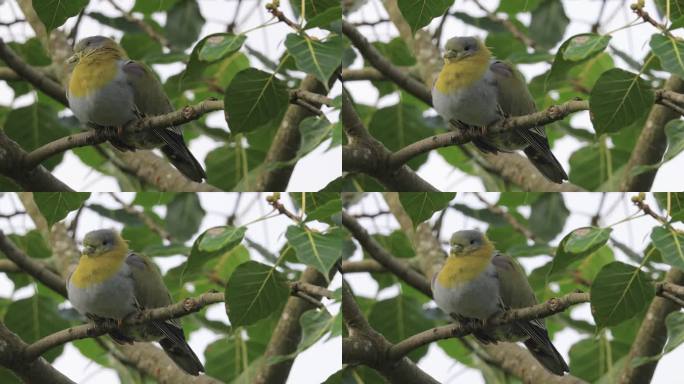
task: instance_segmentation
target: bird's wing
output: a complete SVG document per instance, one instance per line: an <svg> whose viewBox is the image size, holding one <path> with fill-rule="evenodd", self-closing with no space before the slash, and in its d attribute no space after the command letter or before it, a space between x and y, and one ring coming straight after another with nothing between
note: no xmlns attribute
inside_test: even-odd
<svg viewBox="0 0 684 384"><path fill-rule="evenodd" d="M491 63L490 69L493 74L496 81L499 106L506 116L517 116L529 114L536 111L536 107L533 99L528 89L522 74L518 71L510 64L506 62L496 60ZM526 130L517 130L517 133L522 137L539 153L546 157L549 162L553 163L557 162L550 151L550 147L543 125Z"/></svg>
<svg viewBox="0 0 684 384"><path fill-rule="evenodd" d="M495 256L492 258L492 262L496 269L499 280L499 292L505 308L518 308L530 306L536 304L537 300L522 268L518 262L510 256L497 252Z"/></svg>
<svg viewBox="0 0 684 384"><path fill-rule="evenodd" d="M131 251L126 258L126 262L131 272L131 276L134 282L135 296L136 301L144 308L153 308L165 306L172 303L171 297L156 266L148 258Z"/></svg>

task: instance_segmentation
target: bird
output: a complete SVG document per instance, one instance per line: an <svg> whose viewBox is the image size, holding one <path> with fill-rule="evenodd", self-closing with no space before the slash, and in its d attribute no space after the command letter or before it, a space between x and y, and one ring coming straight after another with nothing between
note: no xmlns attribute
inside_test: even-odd
<svg viewBox="0 0 684 384"><path fill-rule="evenodd" d="M121 344L130 344L136 341L158 341L168 356L184 371L195 376L204 371L203 365L187 343L179 319L155 320L145 324L129 326L122 325L123 320L131 314L144 309L163 307L172 304L172 300L159 272L149 258L129 250L127 243L115 229L99 229L87 233L83 240L83 252L77 265L67 277L67 291L69 300L78 312L97 323L116 321L118 328L109 333L114 341Z"/></svg>
<svg viewBox="0 0 684 384"><path fill-rule="evenodd" d="M201 182L207 178L205 171L186 146L181 130L177 127L157 128L132 134L124 138L121 133L124 126L130 122L145 116L165 114L174 110L159 81L151 70L145 64L129 59L123 48L112 39L104 36L92 36L80 40L75 46L73 55L67 59L67 63L76 63L71 74L67 89L67 98L71 109L79 122L96 129L117 129L119 135L110 135L110 142L119 150L151 149L161 146L162 151L179 171L192 181Z"/></svg>
<svg viewBox="0 0 684 384"><path fill-rule="evenodd" d="M439 308L453 318L466 323L474 321L486 325L486 320L509 309L527 307L537 304L537 300L522 268L515 259L496 250L493 243L479 230L463 230L454 232L450 240L450 252L444 265L433 277L431 285L434 299ZM570 371L567 363L553 345L549 337L543 319L534 319L514 322L496 327L494 330L480 330L472 333L478 340L486 344L501 341L523 341L529 351L546 369L558 376Z"/></svg>
<svg viewBox="0 0 684 384"><path fill-rule="evenodd" d="M512 64L494 59L490 51L479 38L471 36L450 38L445 45L444 64L434 83L432 90L433 107L446 121L452 130L486 127L507 117L526 115L536 111L536 106L522 75ZM522 149L534 166L550 181L561 184L568 176L552 152L543 127L539 126L529 129L518 129L482 136L473 140L474 145L480 150L487 153L509 152Z"/></svg>

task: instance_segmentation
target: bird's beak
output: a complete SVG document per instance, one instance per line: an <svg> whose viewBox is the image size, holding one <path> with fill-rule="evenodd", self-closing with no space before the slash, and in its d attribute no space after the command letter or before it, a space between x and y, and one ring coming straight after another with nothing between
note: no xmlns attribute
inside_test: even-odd
<svg viewBox="0 0 684 384"><path fill-rule="evenodd" d="M457 244L456 244L452 246L451 251L452 254L461 253L463 250L463 245Z"/></svg>
<svg viewBox="0 0 684 384"><path fill-rule="evenodd" d="M71 64L77 62L79 59L79 55L75 53L66 60L67 65L68 64Z"/></svg>
<svg viewBox="0 0 684 384"><path fill-rule="evenodd" d="M85 245L83 249L83 253L86 255L92 255L95 251L95 247L91 245Z"/></svg>
<svg viewBox="0 0 684 384"><path fill-rule="evenodd" d="M455 50L446 50L444 54L444 58L447 59L455 58L459 56L459 52Z"/></svg>

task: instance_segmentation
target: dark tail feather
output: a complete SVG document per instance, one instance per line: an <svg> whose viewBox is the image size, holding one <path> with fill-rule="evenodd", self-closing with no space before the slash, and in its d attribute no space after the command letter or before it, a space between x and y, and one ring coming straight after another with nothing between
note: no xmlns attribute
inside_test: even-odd
<svg viewBox="0 0 684 384"><path fill-rule="evenodd" d="M548 370L556 375L563 376L565 372L569 372L569 368L563 358L548 339L545 343L541 344L532 337L523 342L531 353L539 362L543 366Z"/></svg>
<svg viewBox="0 0 684 384"><path fill-rule="evenodd" d="M534 166L548 179L553 182L560 184L565 180L568 180L568 176L556 158L550 151L546 154L541 153L531 145L529 145L524 150L525 153Z"/></svg>
<svg viewBox="0 0 684 384"><path fill-rule="evenodd" d="M161 148L163 152L177 169L187 177L192 180L200 183L207 178L205 171L189 150L185 146L181 154L172 147L168 145L166 145Z"/></svg>
<svg viewBox="0 0 684 384"><path fill-rule="evenodd" d="M155 325L167 336L159 341L160 344L168 356L181 368L190 375L198 376L200 372L206 371L199 359L186 342L182 329L168 323L155 322Z"/></svg>

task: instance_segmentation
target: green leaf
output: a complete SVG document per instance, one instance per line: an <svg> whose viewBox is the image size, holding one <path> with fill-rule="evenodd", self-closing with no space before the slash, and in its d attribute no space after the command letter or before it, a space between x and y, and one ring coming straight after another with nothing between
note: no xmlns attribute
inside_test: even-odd
<svg viewBox="0 0 684 384"><path fill-rule="evenodd" d="M380 141L392 151L399 150L407 145L434 134L434 131L427 127L422 116L422 111L416 106L405 102L401 102L395 105L377 110L373 115L368 127L371 135ZM427 154L415 157L407 163L411 168L416 169L427 161ZM387 127L393 127L389 130Z"/></svg>
<svg viewBox="0 0 684 384"><path fill-rule="evenodd" d="M684 312L676 311L669 314L666 319L666 323L668 334L667 343L664 349L664 353L668 353L676 349L680 345L684 342Z"/></svg>
<svg viewBox="0 0 684 384"><path fill-rule="evenodd" d="M409 25L413 33L426 26L435 18L444 14L454 1L448 0L398 0L397 3L399 9Z"/></svg>
<svg viewBox="0 0 684 384"><path fill-rule="evenodd" d="M234 227L224 226L222 227L215 227L206 231L199 242L198 248L200 251L213 253L214 252L225 252L231 249L240 243L244 237L247 227Z"/></svg>
<svg viewBox="0 0 684 384"><path fill-rule="evenodd" d="M529 219L529 228L541 241L549 241L556 237L564 229L565 222L569 215L569 212L565 206L563 196L556 193L547 193L538 198L531 206L531 213Z"/></svg>
<svg viewBox="0 0 684 384"><path fill-rule="evenodd" d="M294 248L298 260L307 265L315 268L325 276L327 276L331 268L341 258L341 238L334 232L322 234L306 228L292 225L288 227L285 236L289 244Z"/></svg>
<svg viewBox="0 0 684 384"><path fill-rule="evenodd" d="M4 126L4 132L21 146L25 151L30 151L50 142L62 137L67 136L70 132L65 126L61 124L57 118L57 112L47 105L40 103L34 103L29 106L12 110L7 116ZM43 165L50 169L57 165L61 160L63 155L61 152L58 156L54 156L42 162Z"/></svg>
<svg viewBox="0 0 684 384"><path fill-rule="evenodd" d="M624 127L641 118L649 111L654 102L654 95L650 86L636 74L615 68L604 72L595 85L591 92L589 101L592 120L597 135L617 132Z"/></svg>
<svg viewBox="0 0 684 384"><path fill-rule="evenodd" d="M569 161L570 165L570 170L569 175L570 181L589 190L596 190L613 177L619 168L626 164L630 156L630 152L619 148L607 149L597 143L593 143L589 145L581 148L572 154ZM617 188L611 189L616 190Z"/></svg>
<svg viewBox="0 0 684 384"><path fill-rule="evenodd" d="M580 61L593 56L603 51L608 46L611 36L607 35L604 36L591 33L593 34L585 34L572 37L563 52L563 59L571 61Z"/></svg>
<svg viewBox="0 0 684 384"><path fill-rule="evenodd" d="M34 229L21 236L14 234L10 234L9 236L15 246L23 251L32 258L48 258L53 254L51 249L39 231Z"/></svg>
<svg viewBox="0 0 684 384"><path fill-rule="evenodd" d="M300 145L294 158L284 163L287 164L295 164L300 159L310 153L320 145L324 141L330 138L335 127L335 125L330 123L326 118L308 117L301 122L299 127L300 135Z"/></svg>
<svg viewBox="0 0 684 384"><path fill-rule="evenodd" d="M614 369L613 363L629 352L629 345L621 342L607 340L604 336L597 340L593 338L589 339L583 339L572 345L569 352L570 362L570 368L574 375L589 382L595 383L602 376L607 373L610 369Z"/></svg>
<svg viewBox="0 0 684 384"><path fill-rule="evenodd" d="M242 34L236 35L229 33L221 33L212 35L204 39L198 55L199 60L207 62L214 62L224 58L236 52L241 48L247 37Z"/></svg>
<svg viewBox="0 0 684 384"><path fill-rule="evenodd" d="M309 348L324 336L330 332L335 320L326 310L311 309L303 313L299 320L302 332L301 338L295 351L286 355L275 356L269 360L269 364L275 364L282 361L289 360L295 357L300 353Z"/></svg>
<svg viewBox="0 0 684 384"><path fill-rule="evenodd" d="M153 39L149 35L142 33L126 33L121 39L120 44L124 49L128 55L129 58L133 60L143 60L149 57L158 56L162 54L162 47L160 43Z"/></svg>
<svg viewBox="0 0 684 384"><path fill-rule="evenodd" d="M661 35L662 34L653 34L649 44L653 52L659 59L663 69L677 76L684 77L684 42L678 39Z"/></svg>
<svg viewBox="0 0 684 384"><path fill-rule="evenodd" d="M398 342L427 329L435 324L425 316L421 303L413 297L403 295L399 295L394 298L378 301L373 306L368 316L368 320L372 328L379 332L391 342ZM407 356L416 361L426 354L427 350L427 345L414 350Z"/></svg>
<svg viewBox="0 0 684 384"><path fill-rule="evenodd" d="M185 281L190 278L196 276L205 264L212 259L226 254L242 242L247 228L245 227L239 227L221 226L212 228L206 231L196 239L181 276L181 280Z"/></svg>
<svg viewBox="0 0 684 384"><path fill-rule="evenodd" d="M286 49L294 58L297 66L300 70L313 75L322 83L327 87L328 82L334 71L340 64L343 46L343 40L341 36L335 35L322 42L309 37L302 36L292 33L287 35L285 42Z"/></svg>
<svg viewBox="0 0 684 384"><path fill-rule="evenodd" d="M305 221L310 221L317 220L330 223L332 222L332 216L339 216L342 210L342 203L341 199L333 199L314 209L307 213Z"/></svg>
<svg viewBox="0 0 684 384"><path fill-rule="evenodd" d="M593 253L604 245L608 241L613 228L583 227L574 230L564 237L561 241L559 245L550 270L548 275L561 271L574 262L578 260L583 259Z"/></svg>
<svg viewBox="0 0 684 384"><path fill-rule="evenodd" d="M31 343L58 331L68 328L70 324L60 316L57 310L57 302L40 294L35 294L28 298L15 301L8 306L3 321L5 326L27 343ZM43 353L42 357L49 361L53 360L62 353L63 345Z"/></svg>
<svg viewBox="0 0 684 384"><path fill-rule="evenodd" d="M335 6L330 8L329 8L324 11L317 14L313 18L311 16L304 27L305 31L306 30L317 27L325 29L334 30L334 29L339 30L341 26L340 22L342 19L342 8L339 6ZM340 27L331 28L336 24L340 26Z"/></svg>
<svg viewBox="0 0 684 384"><path fill-rule="evenodd" d="M286 85L273 74L265 72L253 68L249 68L239 72L233 79L226 91L224 97L226 120L233 133L252 131L279 118L284 111L288 104L288 95Z"/></svg>
<svg viewBox="0 0 684 384"><path fill-rule="evenodd" d="M598 328L616 325L635 316L647 306L655 295L655 289L649 280L647 275L638 268L619 262L613 262L604 266L598 274L591 287L591 303L592 313Z"/></svg>
<svg viewBox="0 0 684 384"><path fill-rule="evenodd" d="M249 364L264 354L266 349L266 345L253 340L244 338L239 331L231 335L225 335L207 346L204 353L206 360L205 366L207 375L230 382L239 376Z"/></svg>
<svg viewBox="0 0 684 384"><path fill-rule="evenodd" d="M68 213L79 208L89 197L91 193L73 192L35 192L33 195L34 201L45 218L49 227L66 217Z"/></svg>
<svg viewBox="0 0 684 384"><path fill-rule="evenodd" d="M285 280L275 268L270 266L253 261L247 261L236 268L226 286L225 293L225 306L231 325L235 327L253 324L259 320L267 317L282 306L289 296L289 289L285 284Z"/></svg>
<svg viewBox="0 0 684 384"><path fill-rule="evenodd" d="M233 190L244 177L251 171L257 168L265 159L266 153L257 149L251 147L245 148L239 148L227 146L221 146L208 153L205 161L208 178L207 182L224 190Z"/></svg>
<svg viewBox="0 0 684 384"><path fill-rule="evenodd" d="M674 230L663 227L654 227L651 233L651 240L656 248L661 253L664 262L672 266L680 269L684 268L684 235Z"/></svg>
<svg viewBox="0 0 684 384"><path fill-rule="evenodd" d="M432 215L436 212L446 208L451 200L455 199L456 193L424 192L399 192L399 199L404 209L411 219L413 223L414 227L432 217Z"/></svg>
<svg viewBox="0 0 684 384"><path fill-rule="evenodd" d="M137 192L132 203L134 205L139 205L146 208L151 208L158 205L165 205L169 203L174 199L175 193L171 192Z"/></svg>
<svg viewBox="0 0 684 384"><path fill-rule="evenodd" d="M146 15L149 15L155 12L163 12L169 10L173 5L180 0L136 0L135 4L131 11L132 12L140 12Z"/></svg>
<svg viewBox="0 0 684 384"><path fill-rule="evenodd" d="M200 11L197 1L193 0L182 0L178 2L168 11L166 23L164 29L164 34L176 49L183 50L191 46L198 38L205 21Z"/></svg>
<svg viewBox="0 0 684 384"><path fill-rule="evenodd" d="M496 11L497 12L504 12L513 15L523 12L530 12L535 10L540 4L541 0L508 0L506 1L501 1Z"/></svg>
<svg viewBox="0 0 684 384"><path fill-rule="evenodd" d="M532 12L532 16L529 29L529 34L537 44L537 49L550 49L562 40L564 34L569 22L569 20L565 13L563 6L563 2L555 0L545 0Z"/></svg>
<svg viewBox="0 0 684 384"><path fill-rule="evenodd" d="M665 132L667 137L667 141L668 145L667 150L663 158L663 163L671 160L681 153L684 149L684 121L677 119L668 122L665 127Z"/></svg>
<svg viewBox="0 0 684 384"><path fill-rule="evenodd" d="M302 1L298 0L296 1L290 1L290 4L297 15L304 15L307 20L310 20L319 15L327 11L332 8L339 7L340 3L339 0L304 0L305 11L303 13L301 7Z"/></svg>
<svg viewBox="0 0 684 384"><path fill-rule="evenodd" d="M34 10L46 28L48 34L53 30L63 25L68 18L75 16L88 4L89 0L71 0L67 1L57 0L34 0L32 3Z"/></svg>
<svg viewBox="0 0 684 384"><path fill-rule="evenodd" d="M190 239L199 229L199 227L205 215L205 212L200 204L197 194L193 193L182 193L176 195L172 201L167 206L167 214L165 220L167 230L176 240L183 242Z"/></svg>

